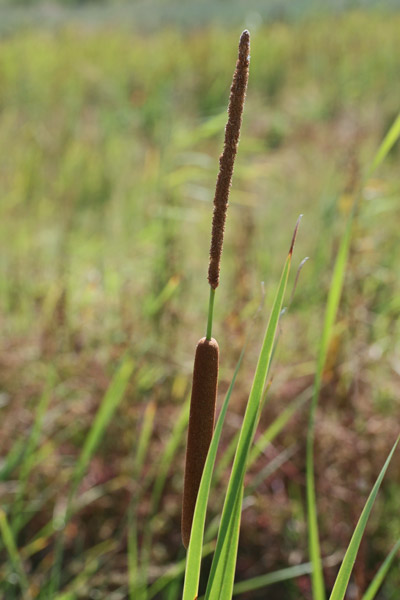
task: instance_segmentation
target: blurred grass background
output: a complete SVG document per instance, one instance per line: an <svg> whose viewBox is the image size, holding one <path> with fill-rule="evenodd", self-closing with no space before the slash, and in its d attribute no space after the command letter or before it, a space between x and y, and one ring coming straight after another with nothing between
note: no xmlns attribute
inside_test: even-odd
<svg viewBox="0 0 400 600"><path fill-rule="evenodd" d="M105 391L127 352L134 362L128 389L89 465L78 494L89 501L67 525L62 589L70 590L62 598L128 598L126 520L130 498L139 494L143 480L133 477L138 438L147 406L155 413L142 475L151 482L189 389L194 348L205 329L208 289L206 280L212 201L238 39L244 25L252 29L249 89L231 197L214 329L221 351L221 394L226 391L265 281L265 309L254 332L236 388L224 438L225 446L240 424L259 349L261 334L296 219L304 213L295 253L297 263L307 256L290 310L284 320L273 374L272 401L261 420L263 427L311 385L326 296L338 241L360 179L380 142L400 109L400 19L395 3L348 11L345 3L316 12L311 3L270 4L270 13L257 5L199 4L92 4L74 8L71 3L39 5L3 2L0 6L0 315L1 505L13 524L16 542L33 597L42 597L54 558L54 520L68 492L74 467ZM399 144L363 190L339 320L329 354L317 424L316 472L323 555L331 555L346 546L367 494L398 432L400 360L399 331ZM279 469L260 483L245 503L238 563L238 580L307 561L304 491L304 466L307 407L303 407L258 462L254 475L269 461L291 448ZM398 456L385 481L357 563L350 598L358 598L400 533ZM152 526L154 537L150 558L149 585L184 554L180 542L180 510L184 456L184 434ZM18 577L5 549L0 545L0 592L7 600L20 597ZM271 587L271 598L311 598L309 577ZM137 508L139 543L150 520L148 491ZM400 585L399 570L394 569L378 598L395 599ZM219 493L213 498L210 512L218 513ZM167 588L157 598L179 597ZM327 569L328 581L333 582L336 566ZM265 598L265 591L248 595L242 598ZM21 519L14 520L16 498ZM38 426L38 406L44 408Z"/></svg>

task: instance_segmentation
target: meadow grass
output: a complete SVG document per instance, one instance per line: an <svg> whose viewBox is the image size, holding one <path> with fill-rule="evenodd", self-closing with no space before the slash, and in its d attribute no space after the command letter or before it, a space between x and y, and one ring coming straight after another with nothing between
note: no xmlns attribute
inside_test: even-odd
<svg viewBox="0 0 400 600"><path fill-rule="evenodd" d="M0 592L7 600L22 597L45 598L50 592L60 600L84 598L172 598L181 595L186 558L180 542L180 507L183 475L185 424L194 344L205 323L207 299L204 268L218 152L221 145L237 33L213 28L185 33L173 29L132 37L123 29L85 31L68 27L57 32L33 30L0 39L0 109L1 190L0 217L1 435ZM315 368L327 295L332 285L332 270L361 177L399 111L399 19L355 13L336 18L261 28L253 33L250 84L231 205L213 327L221 348L220 395L229 389L251 318L259 304L259 281L265 281L265 309L257 316L229 401L210 493L202 567L209 572L229 471L242 418L258 354L259 333L271 308L291 228L300 211L305 213L296 249L296 258L311 257L301 274L291 306L279 323L280 341L274 356L273 380L250 454L236 573L236 592L251 598L273 598L311 597L310 566L306 538L305 465L307 414L315 372L320 393L315 418L315 490L325 587L332 591L339 564L368 495L397 436L399 327L398 272L398 143L365 179L341 280L342 298L324 350L324 362ZM397 555L400 530L398 511L399 486L395 467L387 472L356 562L352 583L369 600L378 589L374 574L381 578ZM398 570L390 569L380 597L395 598L400 584ZM114 376L124 379L117 394L105 395ZM134 359L133 371L123 361L127 351ZM237 544L238 528L230 530L225 534ZM232 496L235 515L240 516L240 502ZM206 593L206 581L200 576L200 593ZM265 479L256 478L273 463Z"/></svg>

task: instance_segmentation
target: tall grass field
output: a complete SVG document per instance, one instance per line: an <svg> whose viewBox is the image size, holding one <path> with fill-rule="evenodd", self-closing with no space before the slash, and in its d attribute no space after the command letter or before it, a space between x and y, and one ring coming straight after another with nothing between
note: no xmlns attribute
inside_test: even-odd
<svg viewBox="0 0 400 600"><path fill-rule="evenodd" d="M71 23L0 29L0 488L0 600L176 600L243 598L247 600L397 600L400 596L400 451L395 448L400 431L400 176L400 14L357 11L268 24L252 16L250 73L228 210L219 284L215 297L212 330L220 349L215 429L199 489L187 552L181 541L181 513L194 351L198 339L206 334L209 292L207 269L214 192L227 117L227 106L241 28L221 24L143 29L122 23Z"/></svg>

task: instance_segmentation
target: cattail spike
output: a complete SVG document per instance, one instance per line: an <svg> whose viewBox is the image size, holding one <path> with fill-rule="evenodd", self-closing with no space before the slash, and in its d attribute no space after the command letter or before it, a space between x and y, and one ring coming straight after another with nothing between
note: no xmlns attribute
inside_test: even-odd
<svg viewBox="0 0 400 600"><path fill-rule="evenodd" d="M181 529L183 545L188 548L193 517L197 496L202 474L213 432L217 391L219 356L219 348L215 339L208 340L203 337L198 343L195 356L189 421L184 484L182 519Z"/></svg>
<svg viewBox="0 0 400 600"><path fill-rule="evenodd" d="M230 97L228 109L228 120L225 130L224 148L219 160L219 168L214 199L214 211L213 216L208 280L211 287L215 290L219 283L220 262L222 250L226 216L230 189L241 124L249 71L250 51L250 34L246 29L240 37L238 57L231 87Z"/></svg>

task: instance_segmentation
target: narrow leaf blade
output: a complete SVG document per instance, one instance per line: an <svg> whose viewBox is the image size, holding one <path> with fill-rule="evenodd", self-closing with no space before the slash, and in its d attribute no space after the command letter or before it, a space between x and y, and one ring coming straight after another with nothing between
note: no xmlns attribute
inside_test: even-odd
<svg viewBox="0 0 400 600"><path fill-rule="evenodd" d="M388 572L397 554L400 549L400 538L387 556L385 560L376 574L364 595L363 594L362 600L372 600L374 599Z"/></svg>
<svg viewBox="0 0 400 600"><path fill-rule="evenodd" d="M368 520L371 511L381 484L395 450L399 442L400 436L394 444L378 477L369 496L359 519L348 547L338 574L329 600L343 600L347 589L348 584L364 531L366 527Z"/></svg>
<svg viewBox="0 0 400 600"><path fill-rule="evenodd" d="M369 170L368 174L369 178L373 173L380 165L386 157L389 152L393 146L396 142L400 135L400 113L393 123L388 132L384 138L377 151L374 157Z"/></svg>
<svg viewBox="0 0 400 600"><path fill-rule="evenodd" d="M222 513L217 542L206 592L206 600L215 600L221 598L224 589L233 587L234 571L232 559L226 562L226 545L240 525L241 506L235 512L235 506L242 491L249 453L257 424L259 412L259 406L261 401L273 349L275 337L285 294L290 267L293 245L285 262L260 354L241 430L230 479ZM237 546L231 550L234 555L234 565L236 562Z"/></svg>
<svg viewBox="0 0 400 600"><path fill-rule="evenodd" d="M312 578L313 595L315 600L325 600L325 588L324 584L318 527L317 508L314 476L314 451L315 417L325 363L342 292L350 245L354 215L354 209L349 215L344 233L342 237L333 272L331 284L329 291L317 361L317 365L312 396L307 437L306 477L309 550L311 561L313 565Z"/></svg>

